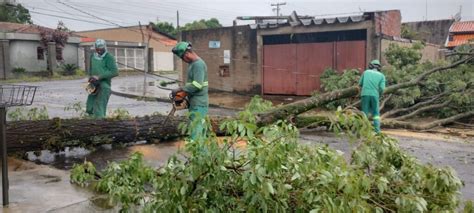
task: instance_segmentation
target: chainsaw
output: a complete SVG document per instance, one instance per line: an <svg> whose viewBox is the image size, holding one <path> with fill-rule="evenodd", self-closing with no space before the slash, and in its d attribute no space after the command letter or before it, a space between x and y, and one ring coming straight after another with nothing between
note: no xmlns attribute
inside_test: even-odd
<svg viewBox="0 0 474 213"><path fill-rule="evenodd" d="M88 83L85 89L86 89L86 92L91 95L96 95L99 89L100 82L99 81L99 80L93 77L90 77L88 81Z"/></svg>
<svg viewBox="0 0 474 213"><path fill-rule="evenodd" d="M174 91L170 93L169 97L172 103L172 108L168 115L164 121L163 124L166 124L170 117L174 116L174 114L177 110L181 110L186 109L189 107L189 102L188 95L185 91L181 90L179 91Z"/></svg>

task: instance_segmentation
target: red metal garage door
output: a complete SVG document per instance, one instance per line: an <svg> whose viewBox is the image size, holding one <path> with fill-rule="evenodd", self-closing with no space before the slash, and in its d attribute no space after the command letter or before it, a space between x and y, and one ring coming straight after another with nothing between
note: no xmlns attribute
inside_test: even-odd
<svg viewBox="0 0 474 213"><path fill-rule="evenodd" d="M334 42L326 42L324 43L311 43L297 44L297 57L296 61L297 67L297 76L296 80L297 90L297 95L311 95L312 92L320 89L320 75L328 68L332 68L334 60Z"/></svg>
<svg viewBox="0 0 474 213"><path fill-rule="evenodd" d="M295 78L296 66L296 44L279 44L277 45L264 45L263 52L263 90L264 94L275 94L296 95L296 82Z"/></svg>
<svg viewBox="0 0 474 213"><path fill-rule="evenodd" d="M364 70L366 66L366 41L343 41L312 43L263 45L263 94L270 94L295 95L311 95L312 92L320 89L320 77L326 68L334 68L341 72L347 69L357 69Z"/></svg>
<svg viewBox="0 0 474 213"><path fill-rule="evenodd" d="M359 69L362 71L366 68L366 41L337 41L336 44L336 70L341 72L347 69Z"/></svg>

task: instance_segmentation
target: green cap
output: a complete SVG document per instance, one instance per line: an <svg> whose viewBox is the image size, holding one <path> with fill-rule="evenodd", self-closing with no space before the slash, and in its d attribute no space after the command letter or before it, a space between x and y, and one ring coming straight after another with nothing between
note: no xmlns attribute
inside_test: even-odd
<svg viewBox="0 0 474 213"><path fill-rule="evenodd" d="M375 65L381 66L381 64L379 60L372 60L370 63L370 64Z"/></svg>
<svg viewBox="0 0 474 213"><path fill-rule="evenodd" d="M192 45L188 42L184 42L184 41L176 44L176 45L172 50L173 53L179 57L182 58L187 50L191 50Z"/></svg>

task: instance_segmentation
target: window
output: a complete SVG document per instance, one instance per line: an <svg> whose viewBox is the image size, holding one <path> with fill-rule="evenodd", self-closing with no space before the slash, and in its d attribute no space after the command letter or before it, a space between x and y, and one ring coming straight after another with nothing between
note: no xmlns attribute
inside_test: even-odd
<svg viewBox="0 0 474 213"><path fill-rule="evenodd" d="M450 40L448 41L453 41L454 39L453 40L453 35L449 35L448 39Z"/></svg>
<svg viewBox="0 0 474 213"><path fill-rule="evenodd" d="M134 67L135 69L135 54L134 49L126 49L126 58L127 68L125 69L130 69L131 71Z"/></svg>
<svg viewBox="0 0 474 213"><path fill-rule="evenodd" d="M37 59L40 60L44 60L44 48L42 47L37 47Z"/></svg>
<svg viewBox="0 0 474 213"><path fill-rule="evenodd" d="M126 69L126 62L125 49L123 48L117 48L116 51L117 51L117 55L116 55L118 67L120 69Z"/></svg>

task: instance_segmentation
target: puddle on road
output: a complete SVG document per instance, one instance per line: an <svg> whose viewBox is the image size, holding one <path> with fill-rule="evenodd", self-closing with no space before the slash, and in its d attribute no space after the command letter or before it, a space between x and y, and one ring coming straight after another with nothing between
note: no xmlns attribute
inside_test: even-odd
<svg viewBox="0 0 474 213"><path fill-rule="evenodd" d="M152 144L148 144L144 142L139 142L128 145L124 147L113 147L110 145L102 145L94 150L90 150L83 148L67 148L63 151L57 153L46 150L41 151L40 153L28 152L26 156L27 160L40 164L46 164L62 170L67 170L71 169L73 165L82 163L86 160L92 162L100 170L105 168L109 162L115 162L125 160L132 154L135 152L141 152L144 156L144 161L149 165L153 167L158 167L166 162L171 156L177 152L179 148L184 146L184 141L168 141L162 143Z"/></svg>

